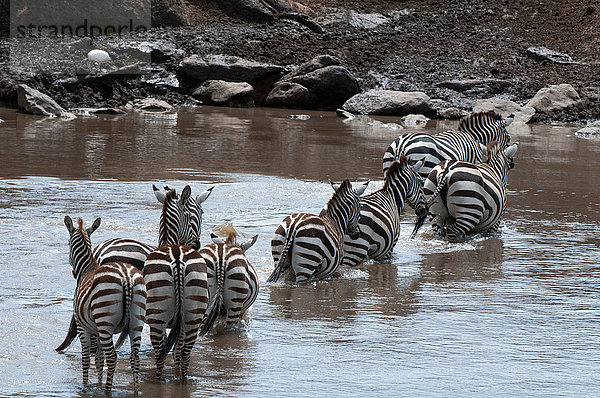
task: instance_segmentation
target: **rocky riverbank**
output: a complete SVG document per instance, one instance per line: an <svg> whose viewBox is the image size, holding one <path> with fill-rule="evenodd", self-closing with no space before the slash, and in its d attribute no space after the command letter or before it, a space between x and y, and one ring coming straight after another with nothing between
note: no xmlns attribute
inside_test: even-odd
<svg viewBox="0 0 600 398"><path fill-rule="evenodd" d="M91 42L85 39L62 43L58 48L48 45L47 58L53 58L57 73L40 60L29 59L25 62L9 63L10 39L1 42L3 65L0 72L0 102L6 106L17 107L17 86L23 84L51 96L62 109L135 107L146 97L164 101L172 106L210 104L228 106L270 106L305 109L343 109L355 113L399 115L418 113L437 118L457 118L474 110L496 109L505 115L515 113L522 122L572 121L591 122L600 120L600 64L599 1L552 1L531 5L527 2L498 2L480 0L465 6L464 2L309 1L302 2L302 13L287 13L304 17L260 19L254 16L240 18L239 11L213 7L202 1L187 3L185 26L155 28L146 33L125 39L101 37ZM87 59L87 53L96 47L117 56L118 62L97 63ZM65 73L61 63L69 63L73 72ZM92 73L77 74L77 64ZM135 62L141 57L151 59L151 63Z"/></svg>

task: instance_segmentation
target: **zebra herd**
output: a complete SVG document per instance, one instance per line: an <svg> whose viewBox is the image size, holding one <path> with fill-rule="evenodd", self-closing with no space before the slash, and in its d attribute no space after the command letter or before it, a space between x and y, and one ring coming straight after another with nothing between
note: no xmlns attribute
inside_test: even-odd
<svg viewBox="0 0 600 398"><path fill-rule="evenodd" d="M244 254L256 241L257 235L242 243L237 242L238 234L229 223L211 235L212 243L201 247L202 203L211 195L211 188L194 197L188 185L180 193L166 186L163 191L153 186L156 199L162 204L157 248L128 238L103 241L92 250L90 236L100 225L100 217L85 229L80 218L75 226L69 215L63 219L69 233L69 259L77 284L74 298L73 315L67 336L56 351L65 351L79 335L82 348L83 380L87 384L91 354L95 354L95 365L101 382L105 361L107 366L106 390L111 391L116 362L116 350L129 336L131 347L131 366L136 394L139 386L139 353L144 322L149 325L157 376L160 380L169 351L173 351L174 364L183 378L187 376L191 351L197 338L222 325L227 328L239 325L258 295L259 283L256 272ZM369 259L381 261L389 258L400 234L400 215L406 202L416 211L417 221L411 237L415 236L427 217L431 218L433 231L450 242L457 242L474 232L498 230L506 203L507 176L519 143L511 144L506 127L511 120L504 120L494 112L474 113L461 121L457 129L435 135L407 134L399 136L388 148L383 156L384 186L377 191L363 197L369 181L356 188L346 179L340 184L331 183L334 193L319 214L295 213L284 218L275 231L270 243L274 268L267 282L283 280L293 283L311 282L333 276L340 266L356 266ZM112 337L120 333L115 345Z"/></svg>

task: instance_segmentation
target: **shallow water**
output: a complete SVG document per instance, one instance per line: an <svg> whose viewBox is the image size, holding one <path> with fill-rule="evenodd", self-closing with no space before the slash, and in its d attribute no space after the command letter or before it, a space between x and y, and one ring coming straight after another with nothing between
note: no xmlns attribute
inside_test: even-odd
<svg viewBox="0 0 600 398"><path fill-rule="evenodd" d="M359 121L346 122L331 113L309 112L310 120L288 118L297 111L263 109L196 108L174 113L138 113L71 120L43 119L0 108L2 144L0 148L0 302L0 396L104 396L96 387L82 387L79 342L63 355L54 351L67 330L75 284L68 263L68 234L63 224L64 214L83 218L87 226L97 216L104 220L92 238L95 243L114 237L129 237L152 244L157 240L159 209L150 184L166 184L180 188L189 183L196 194L214 184L213 194L204 204L203 244L208 242L208 229L229 220L245 235L259 234L259 242L246 253L261 279L261 289L245 331L202 338L193 350L189 380L183 385L174 375L171 358L167 363L167 381L156 383L147 328L143 339L141 393L146 396L361 396L596 396L600 385L600 258L598 230L600 219L600 140L573 136L574 128L562 126L513 126L512 136L521 143L509 179L509 203L500 237L475 236L456 246L434 239L427 227L413 240L408 240L415 214L408 208L403 217L403 231L390 262L342 270L340 278L303 286L264 283L273 267L269 249L270 236L284 216L295 211L318 212L333 192L326 179L374 180L369 192L381 185L381 158L387 145L404 130L393 130L394 118L379 118L383 127ZM127 347L120 352L113 396L127 396L132 389ZM427 131L443 130L456 125L450 122L427 125Z"/></svg>

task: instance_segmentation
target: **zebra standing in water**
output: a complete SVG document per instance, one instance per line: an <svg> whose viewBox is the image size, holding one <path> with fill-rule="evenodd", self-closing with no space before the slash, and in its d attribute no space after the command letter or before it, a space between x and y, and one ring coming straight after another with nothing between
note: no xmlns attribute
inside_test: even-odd
<svg viewBox="0 0 600 398"><path fill-rule="evenodd" d="M208 308L206 318L200 334L206 334L212 327L214 323L220 316L224 318L226 328L237 326L242 320L246 312L252 305L256 299L259 288L258 277L253 267L245 256L245 252L256 242L258 234L241 244L237 243L237 233L229 222L219 228L221 234L226 236L224 240L215 234L211 234L213 244L206 245L199 252L205 261L207 266L209 290L211 301Z"/></svg>
<svg viewBox="0 0 600 398"><path fill-rule="evenodd" d="M423 133L410 133L402 135L392 142L385 152L383 158L383 169L384 173L401 154L413 161L425 159L424 165L418 173L425 179L431 170L440 162L444 160L460 160L475 163L481 162L486 153L486 145L493 141L497 141L503 149L508 146L511 138L506 128L514 119L503 120L501 116L492 111L475 113L461 120L458 127L458 131L451 130L434 135L430 135Z"/></svg>
<svg viewBox="0 0 600 398"><path fill-rule="evenodd" d="M96 355L95 359L99 382L101 383L105 357L107 368L107 375L105 387L107 392L111 391L117 358L113 341L113 335L122 331L117 347L121 344L127 335L130 339L131 349L130 360L134 382L134 393L138 393L139 355L145 312L146 296L144 280L139 270L127 263L113 262L99 266L92 255L90 237L100 224L100 218L96 219L90 228L84 229L82 219L78 218L78 226L74 226L70 216L65 216L64 222L70 234L69 245L70 254L69 259L77 285L74 297L74 314L82 347L83 381L87 385L90 362L90 352L95 347Z"/></svg>
<svg viewBox="0 0 600 398"><path fill-rule="evenodd" d="M185 226L190 223L190 214L184 210L185 203L178 199L175 191L168 191L164 198L159 231L159 243L167 242L169 234L173 232L168 225L184 225L180 232L187 232L178 238L185 245L172 245L162 246L150 253L144 264L143 273L147 291L146 321L150 327L150 339L155 352L157 378L161 378L167 354L174 348L175 365L180 371L182 377L187 378L190 354L193 347L209 301L206 263L197 251L189 245L196 243L199 238ZM174 207L178 211L171 211ZM171 329L167 335L167 328Z"/></svg>
<svg viewBox="0 0 600 398"><path fill-rule="evenodd" d="M498 143L492 141L487 148L487 154L483 163L475 164L467 162L450 160L442 162L433 169L425 182L424 191L429 207L429 212L433 217L433 227L441 235L445 235L450 243L463 240L466 234L483 231L498 231L502 214L506 207L506 191L508 171L514 167L513 157L517 151L518 142L505 149Z"/></svg>
<svg viewBox="0 0 600 398"><path fill-rule="evenodd" d="M188 234L198 237L197 242L192 242L196 249L200 247L199 239L202 223L202 217L203 211L201 205L211 194L213 187L194 197L191 196L191 189L188 184L183 190L179 201L184 204L185 211L189 213L190 223L185 226L176 223L179 218L175 216L170 218L169 224L165 226L167 232L163 235L159 234L165 240L159 242L159 246L171 244L184 244L188 239ZM99 265L110 262L126 262L141 270L147 257L156 247L131 239L123 238L114 238L105 241L96 246L93 251L93 256ZM67 335L61 344L55 349L59 352L64 352L72 343L77 336L75 319L72 317ZM156 186L152 185L156 199L165 207L165 197L172 191L172 195L177 195L175 190L165 186L165 192L160 191ZM172 200L166 203L169 208L165 212L170 213L177 212L179 208Z"/></svg>
<svg viewBox="0 0 600 398"><path fill-rule="evenodd" d="M400 155L398 161L394 161L386 172L384 186L379 190L369 195L360 198L361 204L360 221L359 219L360 237L353 239L347 233L344 237L344 252L343 265L350 266L355 266L370 258L381 261L390 256L400 234L400 216L406 200L411 207L415 208L418 216L425 216L427 212L421 185L421 179L417 173L422 166L423 160L411 167L405 155Z"/></svg>
<svg viewBox="0 0 600 398"><path fill-rule="evenodd" d="M355 191L347 179L336 190L332 197L318 216L306 213L296 213L286 217L277 228L271 241L271 247L275 268L267 282L276 282L282 275L287 280L291 280L297 283L323 279L333 274L342 262L343 255L344 233L348 233L353 238L357 238L359 234L360 200L359 196L365 191L367 183Z"/></svg>

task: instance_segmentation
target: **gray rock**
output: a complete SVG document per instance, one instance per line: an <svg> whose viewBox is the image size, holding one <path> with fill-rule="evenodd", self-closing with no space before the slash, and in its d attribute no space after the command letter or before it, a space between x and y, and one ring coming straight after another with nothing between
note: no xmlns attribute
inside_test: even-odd
<svg viewBox="0 0 600 398"><path fill-rule="evenodd" d="M413 113L420 113L428 116L436 114L429 97L424 92L405 92L386 90L369 90L369 91L355 95L345 102L342 108L347 111L358 114L381 115L396 115L401 116Z"/></svg>
<svg viewBox="0 0 600 398"><path fill-rule="evenodd" d="M132 103L128 103L127 107L144 110L151 111L169 111L173 109L171 105L165 101L154 98L148 97L150 98L138 99Z"/></svg>
<svg viewBox="0 0 600 398"><path fill-rule="evenodd" d="M267 106L288 108L311 109L317 101L316 96L311 93L308 88L305 87L300 84L286 81L281 81L276 84L267 97L265 103Z"/></svg>
<svg viewBox="0 0 600 398"><path fill-rule="evenodd" d="M468 116L469 113L456 107L450 107L439 111L438 112L438 116L443 119L453 120L457 120L462 118L466 116Z"/></svg>
<svg viewBox="0 0 600 398"><path fill-rule="evenodd" d="M591 135L596 136L600 135L600 127L599 127L588 126L578 130L575 134L585 136L589 136Z"/></svg>
<svg viewBox="0 0 600 398"><path fill-rule="evenodd" d="M218 0L217 3L222 10L229 15L252 22L272 22L274 18L273 8L258 0Z"/></svg>
<svg viewBox="0 0 600 398"><path fill-rule="evenodd" d="M152 0L151 4L152 14L152 26L179 26L188 25L190 21L188 17L190 11L183 0Z"/></svg>
<svg viewBox="0 0 600 398"><path fill-rule="evenodd" d="M315 58L302 65L281 79L270 92L266 102L268 106L316 109L335 109L339 107L349 98L358 93L359 89L358 83L355 78L345 67L341 66L338 58L326 55L322 55Z"/></svg>
<svg viewBox="0 0 600 398"><path fill-rule="evenodd" d="M31 114L55 117L56 116L69 116L69 113L63 108L53 99L49 96L38 91L24 84L18 84L17 89L18 109Z"/></svg>
<svg viewBox="0 0 600 398"><path fill-rule="evenodd" d="M367 14L359 13L352 12L349 23L352 27L364 29L374 29L381 25L390 24L390 19L381 14L377 13L371 13Z"/></svg>
<svg viewBox="0 0 600 398"><path fill-rule="evenodd" d="M514 123L528 123L535 113L535 109L529 106L521 106L515 102L498 98L490 98L488 99L480 100L476 102L473 108L473 112L479 112L494 111L499 114L505 119L514 114Z"/></svg>
<svg viewBox="0 0 600 398"><path fill-rule="evenodd" d="M75 108L70 111L77 115L88 116L100 114L115 115L123 115L128 113L122 109L114 108Z"/></svg>
<svg viewBox="0 0 600 398"><path fill-rule="evenodd" d="M436 86L450 89L459 92L472 95L490 95L503 92L511 84L509 80L495 79L466 79L462 80L456 79L458 80L448 80L437 83Z"/></svg>
<svg viewBox="0 0 600 398"><path fill-rule="evenodd" d="M569 55L557 52L549 49L545 47L529 47L526 51L527 56L533 59L540 61L547 61L560 64L571 64L575 63Z"/></svg>
<svg viewBox="0 0 600 398"><path fill-rule="evenodd" d="M580 97L575 89L569 84L562 84L558 85L553 85L540 89L530 101L526 105L534 108L537 113L549 115L566 110L579 104L580 100Z"/></svg>
<svg viewBox="0 0 600 398"><path fill-rule="evenodd" d="M202 57L195 55L183 59L181 63L181 70L186 76L200 81L211 80L222 80L236 82L251 82L263 79L272 75L281 75L285 69L278 65L257 62L244 59L235 56L219 55L209 55Z"/></svg>
<svg viewBox="0 0 600 398"><path fill-rule="evenodd" d="M204 82L193 92L192 96L206 104L223 106L250 107L254 107L254 89L249 83L243 82L228 82L221 80L209 80Z"/></svg>
<svg viewBox="0 0 600 398"><path fill-rule="evenodd" d="M403 116L401 119L404 125L404 126L419 127L424 127L430 119L420 114L408 114L410 115Z"/></svg>

